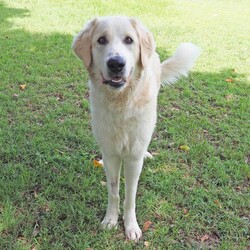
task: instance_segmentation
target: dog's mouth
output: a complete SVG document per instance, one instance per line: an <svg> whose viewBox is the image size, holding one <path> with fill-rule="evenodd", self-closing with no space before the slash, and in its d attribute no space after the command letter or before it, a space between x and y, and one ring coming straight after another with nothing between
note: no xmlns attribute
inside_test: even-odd
<svg viewBox="0 0 250 250"><path fill-rule="evenodd" d="M126 81L126 79L122 77L116 76L113 77L109 79L104 79L102 75L103 80L103 84L105 84L115 88L119 88L125 85Z"/></svg>

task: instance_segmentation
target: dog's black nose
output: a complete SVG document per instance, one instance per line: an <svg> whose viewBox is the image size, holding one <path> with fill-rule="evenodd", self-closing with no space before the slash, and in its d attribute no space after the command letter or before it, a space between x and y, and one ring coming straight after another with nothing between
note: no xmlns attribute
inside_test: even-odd
<svg viewBox="0 0 250 250"><path fill-rule="evenodd" d="M123 57L119 56L117 56L110 58L107 62L107 66L112 73L116 73L116 74L122 71L125 65L125 61Z"/></svg>

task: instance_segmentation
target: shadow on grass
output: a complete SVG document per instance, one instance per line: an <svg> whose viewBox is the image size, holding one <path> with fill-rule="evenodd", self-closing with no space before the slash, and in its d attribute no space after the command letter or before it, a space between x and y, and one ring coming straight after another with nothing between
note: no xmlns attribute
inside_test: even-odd
<svg viewBox="0 0 250 250"><path fill-rule="evenodd" d="M0 2L0 21L1 25L0 29L8 29L12 27L12 23L10 20L11 18L16 17L25 17L29 15L29 11L27 9L13 8L9 8L2 2Z"/></svg>
<svg viewBox="0 0 250 250"><path fill-rule="evenodd" d="M98 223L100 211L104 211L106 200L106 190L99 184L106 179L101 171L92 169L92 159L97 153L97 148L91 135L89 124L89 109L88 102L84 96L87 91L86 83L87 77L80 63L72 53L71 48L72 36L63 34L36 34L18 29L12 30L11 18L18 17L26 17L30 12L25 9L15 9L6 7L2 2L0 6L1 35L0 74L0 108L1 112L0 129L0 189L0 208L6 216L6 221L2 222L0 249L14 248L21 242L31 245L40 240L40 235L45 234L48 240L48 250L52 243L56 245L68 245L67 235L86 231L86 224ZM223 97L233 91L241 96L245 96L244 88L238 90L236 82L229 90L228 84L225 80L229 78L245 81L245 76L238 74L231 69L227 69L221 72L213 73L202 73L194 72L188 80L197 95L210 96L214 106L214 93L207 93L208 85L213 86L214 90ZM181 98L182 86L178 84L176 95L164 96L164 103L160 104L160 111L167 116L169 112L165 104ZM164 48L158 48L162 60L171 55ZM63 230L54 231L53 225L57 225L59 220L62 225ZM9 219L4 210L7 204L12 204L9 208ZM28 85L24 91L19 90L19 83ZM161 134L164 140L170 135ZM164 148L164 142L156 146ZM161 97L167 91L162 90ZM34 225L38 226L34 232ZM8 220L14 220L11 224Z"/></svg>
<svg viewBox="0 0 250 250"><path fill-rule="evenodd" d="M54 229L53 225L67 221L74 221L77 215L73 213L65 217L64 214L69 214L68 206L75 197L80 203L74 207L83 212L80 225L75 221L76 228L83 227L78 230L85 231L82 223L96 217L92 204L98 204L94 195L97 178L99 184L103 176L102 171L95 173L92 169L92 155L96 154L92 136L90 132L88 100L85 96L87 92L86 81L81 63L76 59L71 50L72 36L57 33L53 34L32 33L19 29L13 29L11 19L17 17L25 17L29 14L28 10L8 8L1 2L0 7L0 17L1 21L0 34L1 39L0 50L0 151L0 249L26 249L35 242L35 237L39 241L40 230L47 230L49 235L48 246L43 245L44 249L50 249L50 241L56 241L56 232L53 236ZM25 90L19 90L19 84L26 84ZM65 236L65 243L61 238L59 244L68 244ZM34 227L37 223L37 230L34 237ZM92 189L85 195L81 195L88 189ZM54 201L57 205L56 209L52 209ZM48 202L42 202L38 196L43 198ZM63 229L58 232L63 234ZM51 225L52 220L56 223ZM48 187L52 188L50 193ZM86 179L87 175L90 180Z"/></svg>

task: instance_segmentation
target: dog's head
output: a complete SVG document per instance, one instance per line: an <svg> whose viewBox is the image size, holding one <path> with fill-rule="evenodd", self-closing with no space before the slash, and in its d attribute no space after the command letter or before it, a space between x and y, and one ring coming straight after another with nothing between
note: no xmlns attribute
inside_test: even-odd
<svg viewBox="0 0 250 250"><path fill-rule="evenodd" d="M154 52L155 48L153 37L152 35L140 22L133 18L121 17L104 17L100 18L96 18L88 22L85 26L74 39L72 46L76 54L83 62L89 73L95 80L95 84L103 84L114 89L121 89L129 84L130 80L139 76L141 71L142 70L147 67L148 61Z"/></svg>

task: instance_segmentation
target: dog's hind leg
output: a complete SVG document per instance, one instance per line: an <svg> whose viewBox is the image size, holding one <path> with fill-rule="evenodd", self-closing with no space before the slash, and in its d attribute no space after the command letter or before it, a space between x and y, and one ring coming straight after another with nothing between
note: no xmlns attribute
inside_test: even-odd
<svg viewBox="0 0 250 250"><path fill-rule="evenodd" d="M154 158L152 154L147 151L146 152L144 155L144 159L153 159Z"/></svg>
<svg viewBox="0 0 250 250"><path fill-rule="evenodd" d="M104 154L103 155L103 161L107 179L108 195L108 204L105 217L104 218L102 222L102 226L103 228L107 228L109 229L117 226L118 219L119 213L119 205L120 201L119 192L120 172L121 166L121 160L119 157L113 156L108 156Z"/></svg>

